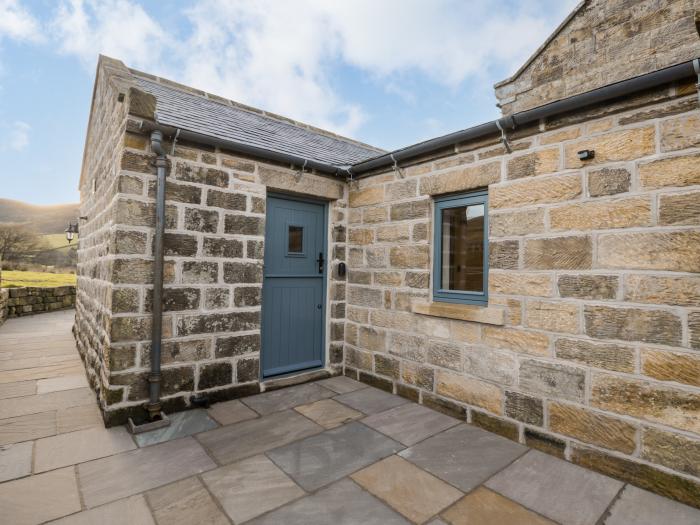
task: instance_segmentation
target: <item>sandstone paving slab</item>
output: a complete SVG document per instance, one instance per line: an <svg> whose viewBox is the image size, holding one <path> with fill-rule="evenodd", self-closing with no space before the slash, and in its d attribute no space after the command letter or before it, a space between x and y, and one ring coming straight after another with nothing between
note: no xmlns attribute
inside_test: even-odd
<svg viewBox="0 0 700 525"><path fill-rule="evenodd" d="M61 409L56 412L57 433L71 432L88 428L95 427L104 428L104 423L101 412L96 404L85 405Z"/></svg>
<svg viewBox="0 0 700 525"><path fill-rule="evenodd" d="M12 371L37 367L71 363L81 363L76 351L72 354L66 355L54 355L26 358L21 358L0 360L0 371Z"/></svg>
<svg viewBox="0 0 700 525"><path fill-rule="evenodd" d="M15 443L31 440L48 436L55 435L57 431L55 410L54 411L44 412L0 420L0 445Z"/></svg>
<svg viewBox="0 0 700 525"><path fill-rule="evenodd" d="M0 445L0 482L6 481L26 476L31 473L33 442L25 442L16 444Z"/></svg>
<svg viewBox="0 0 700 525"><path fill-rule="evenodd" d="M700 510L677 502L631 485L627 485L610 510L608 517L604 520L605 525L655 525L659 524L680 525L696 525L700 523Z"/></svg>
<svg viewBox="0 0 700 525"><path fill-rule="evenodd" d="M218 525L229 525L229 521L197 477L191 477L157 489L147 492L146 496L151 507L156 521L159 525L191 525L195 524Z"/></svg>
<svg viewBox="0 0 700 525"><path fill-rule="evenodd" d="M197 439L204 445L221 464L229 463L264 452L323 431L323 428L296 412L289 410L268 415L258 419L250 420L219 428L197 435Z"/></svg>
<svg viewBox="0 0 700 525"><path fill-rule="evenodd" d="M0 400L0 419L15 417L23 415L49 411L76 406L89 405L96 405L94 393L88 388L80 388L76 389L49 393L4 400Z"/></svg>
<svg viewBox="0 0 700 525"><path fill-rule="evenodd" d="M334 396L335 392L320 386L313 382L275 390L242 399L245 404L260 414L265 415L289 409L299 405L306 404L322 399Z"/></svg>
<svg viewBox="0 0 700 525"><path fill-rule="evenodd" d="M208 410L209 416L222 425L228 425L251 419L257 418L258 414L254 411L245 405L239 400L232 400L213 404Z"/></svg>
<svg viewBox="0 0 700 525"><path fill-rule="evenodd" d="M209 417L207 411L203 409L194 409L169 415L170 425L163 428L135 435L135 439L139 447L143 447L176 439L213 429L218 426L214 420Z"/></svg>
<svg viewBox="0 0 700 525"><path fill-rule="evenodd" d="M312 491L343 477L378 460L397 452L403 448L401 444L357 422L353 422L270 451L266 454L305 490Z"/></svg>
<svg viewBox="0 0 700 525"><path fill-rule="evenodd" d="M85 387L89 387L85 373L79 373L77 374L73 374L51 378L41 379L37 381L37 393L40 394L59 391L75 389Z"/></svg>
<svg viewBox="0 0 700 525"><path fill-rule="evenodd" d="M3 522L14 525L36 524L65 516L81 510L80 502L74 469L69 467L0 484L0 507Z"/></svg>
<svg viewBox="0 0 700 525"><path fill-rule="evenodd" d="M368 415L380 412L408 403L409 401L403 398L372 387L368 387L363 389L339 395L333 399L347 405Z"/></svg>
<svg viewBox="0 0 700 525"><path fill-rule="evenodd" d="M72 362L32 368L0 372L0 384L30 380L35 380L77 373L84 372L84 367L79 360L76 362Z"/></svg>
<svg viewBox="0 0 700 525"><path fill-rule="evenodd" d="M463 493L432 475L396 455L389 457L353 474L352 479L373 494L389 504L393 508L412 521L418 523L423 523L462 497Z"/></svg>
<svg viewBox="0 0 700 525"><path fill-rule="evenodd" d="M305 405L295 407L295 410L327 429L331 429L339 426L347 422L363 417L363 414L331 399L325 399Z"/></svg>
<svg viewBox="0 0 700 525"><path fill-rule="evenodd" d="M21 381L17 382L0 384L0 399L6 399L27 396L36 394L36 381Z"/></svg>
<svg viewBox="0 0 700 525"><path fill-rule="evenodd" d="M460 423L457 419L451 417L414 403L410 403L366 417L362 422L367 425L396 440L407 446L413 445L425 439Z"/></svg>
<svg viewBox="0 0 700 525"><path fill-rule="evenodd" d="M141 494L120 500L105 505L67 516L51 523L54 525L93 525L97 524L112 525L155 525L153 518L144 498Z"/></svg>
<svg viewBox="0 0 700 525"><path fill-rule="evenodd" d="M213 470L202 475L202 479L211 492L215 496L234 523L241 523L265 513L302 496L306 493L271 461L263 455L258 455L242 461Z"/></svg>
<svg viewBox="0 0 700 525"><path fill-rule="evenodd" d="M81 490L85 504L88 508L94 507L135 494L213 469L217 466L209 457L199 443L189 436L181 439L127 452L81 464L78 467Z"/></svg>
<svg viewBox="0 0 700 525"><path fill-rule="evenodd" d="M479 487L442 513L442 517L448 525L476 525L491 524L524 525L557 525L556 523L537 514L514 502L484 487Z"/></svg>
<svg viewBox="0 0 700 525"><path fill-rule="evenodd" d="M37 440L35 444L34 472L40 472L77 464L135 449L136 447L131 437L124 427L109 428L94 428L58 435Z"/></svg>
<svg viewBox="0 0 700 525"><path fill-rule="evenodd" d="M317 381L316 383L339 394L347 393L369 387L365 384L342 375Z"/></svg>
<svg viewBox="0 0 700 525"><path fill-rule="evenodd" d="M466 424L460 424L425 440L399 453L400 456L465 492L470 491L527 451L527 448L505 438Z"/></svg>
<svg viewBox="0 0 700 525"><path fill-rule="evenodd" d="M486 483L487 487L524 506L563 525L591 525L595 524L624 484L621 482L532 449L507 468L497 474Z"/></svg>
<svg viewBox="0 0 700 525"><path fill-rule="evenodd" d="M348 479L344 479L325 488L312 495L305 497L249 522L247 525L327 525L331 523L335 525L407 525L411 523L392 509L375 498Z"/></svg>

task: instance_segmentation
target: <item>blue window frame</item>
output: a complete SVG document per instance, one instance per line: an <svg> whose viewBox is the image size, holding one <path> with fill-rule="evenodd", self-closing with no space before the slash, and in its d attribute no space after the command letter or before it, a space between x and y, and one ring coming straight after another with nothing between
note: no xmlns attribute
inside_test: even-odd
<svg viewBox="0 0 700 525"><path fill-rule="evenodd" d="M488 296L488 190L482 190L464 194L447 196L435 200L434 239L433 300L445 302L487 305Z"/></svg>

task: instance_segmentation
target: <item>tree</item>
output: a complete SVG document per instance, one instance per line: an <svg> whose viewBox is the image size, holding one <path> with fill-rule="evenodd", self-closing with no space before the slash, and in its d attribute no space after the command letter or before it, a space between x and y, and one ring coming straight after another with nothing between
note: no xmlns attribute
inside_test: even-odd
<svg viewBox="0 0 700 525"><path fill-rule="evenodd" d="M2 264L4 260L19 256L31 251L36 247L39 241L37 234L21 224L13 223L0 224L0 284L2 276Z"/></svg>

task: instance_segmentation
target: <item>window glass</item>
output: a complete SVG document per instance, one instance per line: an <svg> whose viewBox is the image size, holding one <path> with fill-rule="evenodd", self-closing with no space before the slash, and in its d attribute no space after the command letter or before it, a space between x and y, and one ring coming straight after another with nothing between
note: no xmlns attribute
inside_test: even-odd
<svg viewBox="0 0 700 525"><path fill-rule="evenodd" d="M291 226L291 224L288 228L288 253L303 253L303 227L299 226Z"/></svg>
<svg viewBox="0 0 700 525"><path fill-rule="evenodd" d="M441 220L442 247L441 265L441 289L446 290L477 292L484 292L484 216L485 210L484 203L443 209Z"/></svg>

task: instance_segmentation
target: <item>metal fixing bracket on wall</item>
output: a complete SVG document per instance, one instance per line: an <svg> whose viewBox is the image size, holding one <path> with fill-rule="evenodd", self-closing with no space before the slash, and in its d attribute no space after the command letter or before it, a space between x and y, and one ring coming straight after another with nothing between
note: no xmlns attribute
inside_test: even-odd
<svg viewBox="0 0 700 525"><path fill-rule="evenodd" d="M501 140L508 154L512 153L512 149L509 143L504 126L504 123L508 122L513 130L515 127L515 123L511 116L505 118L496 120L496 124L497 128L501 131Z"/></svg>
<svg viewBox="0 0 700 525"><path fill-rule="evenodd" d="M698 58L697 58L693 60L693 66L695 73L696 74L698 78L698 82L696 84L696 88L698 92L698 101L700 105L700 59Z"/></svg>
<svg viewBox="0 0 700 525"><path fill-rule="evenodd" d="M393 162L393 170L398 174L400 178L404 179L404 175L401 169L398 165L398 163L396 159L395 158L393 152L392 154L391 152L390 157Z"/></svg>

